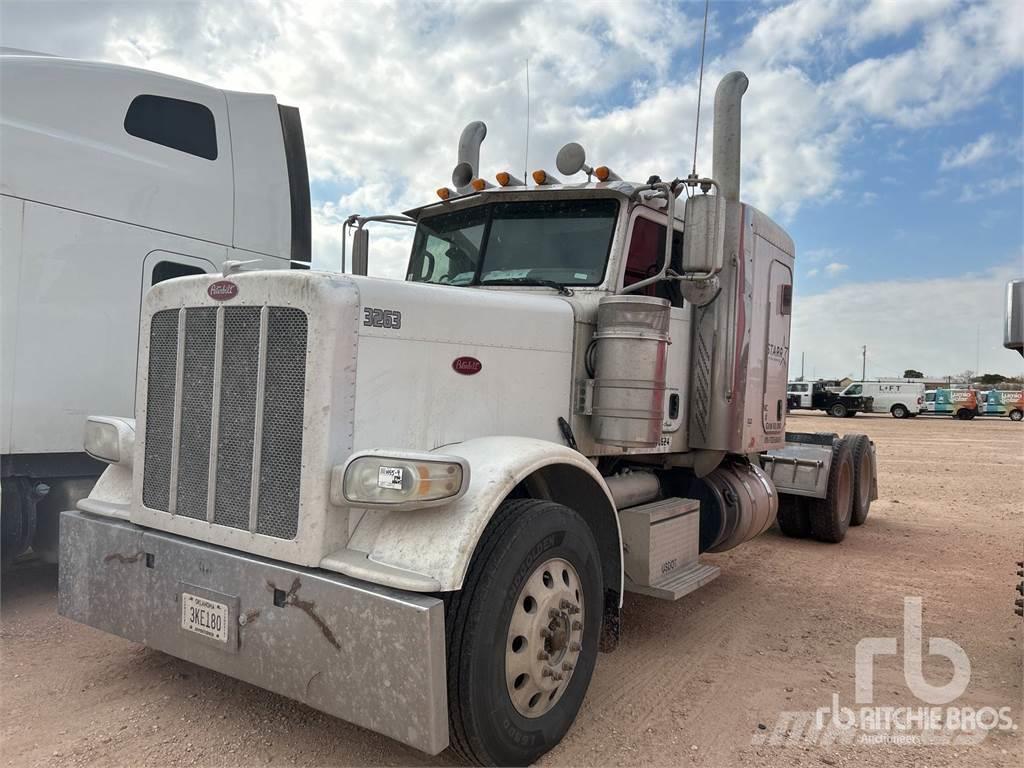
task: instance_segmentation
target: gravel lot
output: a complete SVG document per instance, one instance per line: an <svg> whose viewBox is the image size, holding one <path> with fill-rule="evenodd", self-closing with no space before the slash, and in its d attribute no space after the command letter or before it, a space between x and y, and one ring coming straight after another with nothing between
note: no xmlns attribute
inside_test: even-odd
<svg viewBox="0 0 1024 768"><path fill-rule="evenodd" d="M947 637L962 646L973 664L970 685L955 706L1011 706L1013 720L1022 726L1022 621L1012 613L1015 561L1024 557L1024 426L1000 418L960 422L944 418L897 421L885 415L843 419L803 414L789 418L791 430L866 431L878 444L881 495L866 523L838 546L783 538L776 529L714 560L723 570L716 582L674 604L627 594L621 644L615 653L601 657L583 710L564 742L541 761L543 766L936 765L1020 766L1024 760L1020 732L993 732L981 744L954 746L757 745L751 740L771 734L781 712L829 707L834 693L848 707L854 702L854 648L865 637L903 637L903 596L923 597L924 637ZM451 765L449 754L431 758L283 698L57 617L55 568L27 562L3 579L0 639L2 694L2 763L9 765L338 765ZM906 688L901 656L886 656L875 663L875 705L924 707ZM937 686L950 680L951 666L939 657L925 657L924 676Z"/></svg>

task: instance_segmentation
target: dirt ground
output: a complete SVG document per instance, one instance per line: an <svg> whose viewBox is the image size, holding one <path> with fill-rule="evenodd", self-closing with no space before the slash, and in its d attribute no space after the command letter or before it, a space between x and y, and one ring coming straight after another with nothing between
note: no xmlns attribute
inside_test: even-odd
<svg viewBox="0 0 1024 768"><path fill-rule="evenodd" d="M1022 620L1013 614L1015 560L1024 557L1024 425L989 418L963 422L943 418L897 421L885 415L838 419L806 414L790 418L790 430L865 431L878 443L880 494L866 523L838 546L784 538L775 528L752 542L712 559L723 571L714 583L674 604L627 594L620 649L601 657L584 706L564 742L542 759L542 766L677 766L964 765L1020 767L1024 758L1019 731L994 731L981 744L950 746L770 743L781 713L829 707L836 693L842 706L853 706L855 645L864 637L899 637L902 649L904 596L923 598L923 636L948 638L963 647L972 665L967 691L949 707L1012 707L1013 722L1024 727L1022 699ZM56 614L56 568L30 563L18 567L3 581L0 638L0 764L20 766L69 765L235 766L264 765L353 766L455 764L448 753L432 758L281 697L63 619ZM875 661L875 706L926 706L908 690L901 656L881 656ZM923 669L928 682L940 686L951 678L951 665L939 657L927 656Z"/></svg>

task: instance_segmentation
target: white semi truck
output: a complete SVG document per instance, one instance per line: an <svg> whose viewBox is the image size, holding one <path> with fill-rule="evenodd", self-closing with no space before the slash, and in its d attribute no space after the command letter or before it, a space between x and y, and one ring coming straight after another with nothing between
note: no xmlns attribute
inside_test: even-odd
<svg viewBox="0 0 1024 768"><path fill-rule="evenodd" d="M2 49L0 53L0 464L2 479L0 554L5 565L31 546L41 556L56 560L58 514L86 496L105 466L82 452L82 433L89 412L130 413L134 412L138 325L143 294L154 284L177 276L218 272L226 261L259 259L262 269L285 268L311 258L308 178L298 109L278 105L274 96L223 91L197 83L137 69Z"/></svg>
<svg viewBox="0 0 1024 768"><path fill-rule="evenodd" d="M478 153L487 128L475 122L464 131L453 183L435 203L406 212L416 228L406 281L312 271L248 271L174 279L152 287L142 303L135 417L90 417L85 449L109 466L87 499L62 515L59 608L62 615L261 686L435 755L449 746L471 763L527 765L559 742L580 709L599 653L616 647L624 592L675 600L716 578L719 567L700 556L736 547L784 518L787 533L838 542L864 516L875 493L874 449L865 436L789 435L784 431L794 243L769 217L740 202L740 105L748 78L734 72L722 80L715 97L714 178L628 183L605 167L590 168L579 145L566 145L556 163L565 177L586 171L586 182L562 183L546 170L533 173L533 186L499 172L496 186L481 179ZM368 219L356 216L355 264L365 272Z"/></svg>

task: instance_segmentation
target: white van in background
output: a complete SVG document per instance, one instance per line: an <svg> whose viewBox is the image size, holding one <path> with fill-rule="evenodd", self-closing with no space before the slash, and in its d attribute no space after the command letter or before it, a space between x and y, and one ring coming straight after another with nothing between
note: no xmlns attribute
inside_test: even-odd
<svg viewBox="0 0 1024 768"><path fill-rule="evenodd" d="M844 389L840 395L869 397L873 398L872 412L877 413L889 412L894 418L905 418L917 416L923 410L925 387L924 383L907 382L866 381L862 382L853 382Z"/></svg>

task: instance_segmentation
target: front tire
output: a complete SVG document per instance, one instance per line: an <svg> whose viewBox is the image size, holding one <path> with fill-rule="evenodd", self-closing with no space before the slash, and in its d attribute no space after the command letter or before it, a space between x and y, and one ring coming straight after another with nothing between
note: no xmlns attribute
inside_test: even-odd
<svg viewBox="0 0 1024 768"><path fill-rule="evenodd" d="M1020 410L1012 410L1009 414L1010 421L1019 422L1024 418L1024 413Z"/></svg>
<svg viewBox="0 0 1024 768"><path fill-rule="evenodd" d="M906 407L900 404L895 404L891 409L891 414L894 418L899 419L903 419L908 417L909 413Z"/></svg>
<svg viewBox="0 0 1024 768"><path fill-rule="evenodd" d="M847 414L847 410L845 406L841 403L836 403L830 408L829 413L833 416L839 418L845 417Z"/></svg>
<svg viewBox="0 0 1024 768"><path fill-rule="evenodd" d="M562 505L543 500L515 499L502 503L484 532L471 563L462 589L446 599L446 625L450 737L452 749L469 762L481 765L530 765L558 743L571 726L585 696L596 661L602 618L604 591L599 551L591 529L575 511Z"/></svg>

